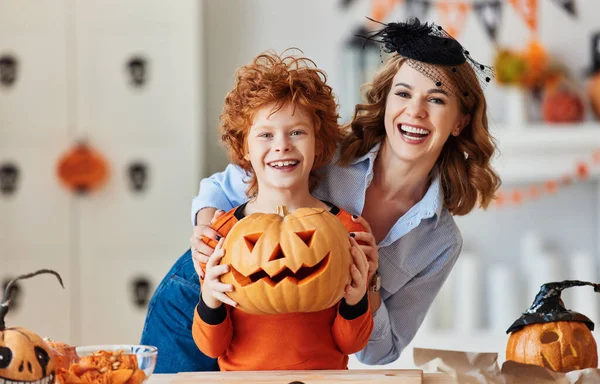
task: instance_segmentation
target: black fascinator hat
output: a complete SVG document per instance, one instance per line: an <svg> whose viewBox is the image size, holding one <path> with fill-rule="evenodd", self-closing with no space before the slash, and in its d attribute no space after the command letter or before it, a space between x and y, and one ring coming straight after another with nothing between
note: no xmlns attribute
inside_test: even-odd
<svg viewBox="0 0 600 384"><path fill-rule="evenodd" d="M435 66L451 67L451 73L458 72L455 67L465 63L469 63L483 88L495 77L493 68L482 64L474 60L466 49L440 26L433 23L422 23L417 17L403 22L385 24L371 19L370 20L383 25L383 28L365 36L358 36L370 41L374 41L380 43L383 50L388 53L396 53L406 58L409 65L434 81L438 87L445 86L455 93L460 91L451 86L452 82L440 71Z"/></svg>

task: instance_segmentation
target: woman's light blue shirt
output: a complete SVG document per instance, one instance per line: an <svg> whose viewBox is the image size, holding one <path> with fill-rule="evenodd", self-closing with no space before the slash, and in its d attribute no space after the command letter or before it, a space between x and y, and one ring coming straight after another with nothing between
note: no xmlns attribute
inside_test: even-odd
<svg viewBox="0 0 600 384"><path fill-rule="evenodd" d="M381 295L382 303L374 315L374 328L367 347L355 355L362 363L375 365L386 364L396 360L402 351L412 340L423 320L427 311L455 263L462 247L462 236L453 218L444 206L444 198L439 176L433 180L424 197L395 223L387 235L379 244L379 271L382 281ZM373 165L379 149L377 144L369 153L357 159L347 167L338 165L336 159L323 169L323 176L313 194L317 198L331 202L350 213L360 215L364 206L365 192L373 177ZM244 171L230 164L225 170L201 181L199 195L192 200L192 221L195 225L196 212L205 207L213 207L227 211L247 201L245 193L247 185L242 181L248 177Z"/></svg>

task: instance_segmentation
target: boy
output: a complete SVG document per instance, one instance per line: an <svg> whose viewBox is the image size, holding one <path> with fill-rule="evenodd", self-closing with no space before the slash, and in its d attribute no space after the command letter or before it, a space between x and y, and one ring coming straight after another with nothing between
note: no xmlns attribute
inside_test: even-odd
<svg viewBox="0 0 600 384"><path fill-rule="evenodd" d="M326 76L307 59L266 53L260 55L236 72L236 84L226 98L224 110L220 118L221 137L227 148L232 161L247 171L250 177L248 191L249 201L219 217L214 226L223 238L234 224L245 216L254 213L275 213L278 206L285 205L290 212L302 207L325 208L340 219L349 231L363 231L362 227L352 221L350 214L329 203L316 199L310 192L317 182L316 170L330 161L336 149L340 135L337 119L336 105L331 89L325 82ZM204 267L201 295L194 317L192 334L198 348L208 356L217 357L221 370L334 369L347 369L348 354L360 351L367 344L373 325L373 321L366 293L368 266L366 256L353 238L350 238L353 263L350 268L351 282L346 288L344 297L337 305L319 312L295 313L272 315L250 315L236 308L236 303L225 294L234 287L220 282L220 276L229 271L229 265L218 265L224 254L221 239Z"/></svg>

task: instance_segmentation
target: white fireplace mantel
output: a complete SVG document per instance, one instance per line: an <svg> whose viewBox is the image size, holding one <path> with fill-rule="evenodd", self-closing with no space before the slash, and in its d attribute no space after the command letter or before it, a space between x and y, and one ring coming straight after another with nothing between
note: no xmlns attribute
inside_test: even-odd
<svg viewBox="0 0 600 384"><path fill-rule="evenodd" d="M504 184L524 184L540 182L561 177L566 174L574 175L579 162L584 161L591 165L594 152L600 150L600 123L566 124L532 124L525 126L513 126L491 125L490 129L497 140L499 153L493 161L493 165L500 175ZM590 168L592 178L600 179L600 164Z"/></svg>

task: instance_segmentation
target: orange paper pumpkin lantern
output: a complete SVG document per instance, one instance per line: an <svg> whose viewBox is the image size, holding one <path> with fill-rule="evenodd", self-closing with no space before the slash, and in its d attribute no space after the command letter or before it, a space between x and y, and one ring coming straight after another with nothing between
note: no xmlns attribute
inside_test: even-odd
<svg viewBox="0 0 600 384"><path fill-rule="evenodd" d="M83 193L96 189L102 185L106 180L108 175L108 165L105 159L101 155L86 144L78 144L76 147L64 154L59 161L57 170L58 176L62 183L67 187L78 192Z"/></svg>
<svg viewBox="0 0 600 384"><path fill-rule="evenodd" d="M8 283L4 296L0 305L0 382L6 383L21 382L54 383L56 366L49 347L40 336L31 331L21 327L5 327L5 317L9 309L10 295L12 291L12 286L17 280L31 277L41 273L51 273L56 275L62 286L62 280L56 272L48 270L41 270L32 274L20 276Z"/></svg>
<svg viewBox="0 0 600 384"><path fill-rule="evenodd" d="M541 366L557 372L566 372L577 369L594 368L598 367L597 346L591 331L595 328L593 322L584 315L566 309L560 297L562 290L569 287L587 285L593 285L596 292L600 291L600 285L574 280L544 284L541 288L532 305L507 331L510 335L506 349L506 359L521 363Z"/></svg>
<svg viewBox="0 0 600 384"><path fill-rule="evenodd" d="M226 293L237 303L239 309L252 314L271 314L297 312L315 312L331 307L343 298L345 287L350 281L350 267L352 260L347 229L338 218L325 209L309 208L301 208L288 215L284 207L280 207L280 214L251 214L234 225L226 238L224 246L225 254L221 263L230 265L230 271L222 276L221 282L233 285L235 291Z"/></svg>

